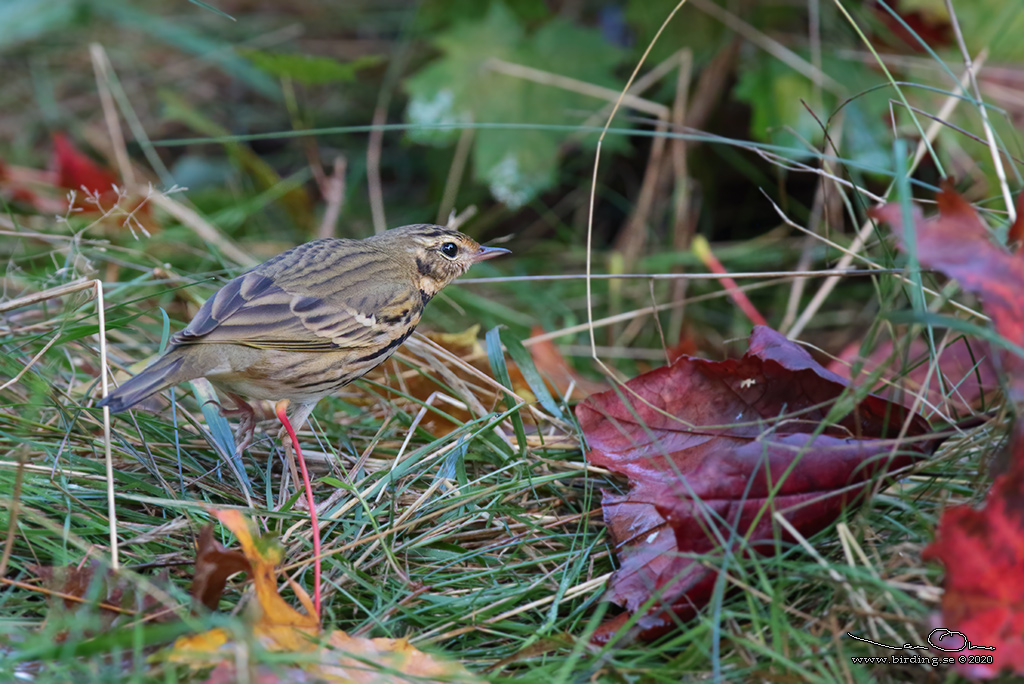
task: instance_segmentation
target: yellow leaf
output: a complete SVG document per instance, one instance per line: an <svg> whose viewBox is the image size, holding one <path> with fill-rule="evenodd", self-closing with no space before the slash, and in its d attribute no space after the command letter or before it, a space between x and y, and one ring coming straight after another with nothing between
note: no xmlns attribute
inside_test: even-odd
<svg viewBox="0 0 1024 684"><path fill-rule="evenodd" d="M257 598L257 605L260 610L255 627L257 633L263 628L288 626L315 631L319 629L318 621L312 611L307 614L300 613L290 606L280 595L277 588L276 567L282 558L282 549L277 545L261 539L259 544L252 534L251 523L239 510L217 510L216 515L223 525L236 535L244 553L252 567L252 577Z"/></svg>
<svg viewBox="0 0 1024 684"><path fill-rule="evenodd" d="M335 631L331 635L316 673L327 681L348 684L389 684L393 682L481 682L458 663L440 660L413 647L406 639L369 638L353 637L341 631Z"/></svg>
<svg viewBox="0 0 1024 684"><path fill-rule="evenodd" d="M238 510L218 510L213 513L222 524L235 534L250 565L257 600L252 611L252 635L266 650L282 653L301 653L305 657L293 665L276 665L274 671L282 678L274 681L289 681L287 671L293 672L295 679L309 679L294 673L302 672L324 682L339 684L425 684L449 682L483 683L458 663L438 659L415 648L405 639L372 639L350 636L343 631L321 632L308 596L297 584L292 587L308 612L301 613L288 604L277 591L277 566L282 559L282 549L270 540L255 538L251 522ZM215 629L198 635L178 638L167 657L169 661L201 668L218 663L218 674L229 678L234 672L237 651L227 631Z"/></svg>
<svg viewBox="0 0 1024 684"><path fill-rule="evenodd" d="M204 657L217 651L229 641L227 632L220 628L216 628L196 635L180 637L175 641L168 658L171 662L183 664L194 664L201 667L204 663L197 661L204 661L208 664L209 659Z"/></svg>

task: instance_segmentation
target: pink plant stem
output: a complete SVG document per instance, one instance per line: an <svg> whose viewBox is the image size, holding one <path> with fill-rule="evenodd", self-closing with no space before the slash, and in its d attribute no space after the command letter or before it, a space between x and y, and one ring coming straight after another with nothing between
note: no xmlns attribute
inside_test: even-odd
<svg viewBox="0 0 1024 684"><path fill-rule="evenodd" d="M767 321L758 311L743 291L739 289L735 280L727 276L720 279L724 288L740 309L755 325L768 326ZM727 271L711 250L707 240L698 235L693 238L692 245L692 250L711 272L724 275Z"/></svg>
<svg viewBox="0 0 1024 684"><path fill-rule="evenodd" d="M317 619L320 620L321 610L321 543L317 512L307 468L296 434L286 414L288 401L281 401L276 406L276 414L290 437L297 461L301 472L307 503L309 508L312 527L312 535L314 558L314 578L313 601Z"/></svg>

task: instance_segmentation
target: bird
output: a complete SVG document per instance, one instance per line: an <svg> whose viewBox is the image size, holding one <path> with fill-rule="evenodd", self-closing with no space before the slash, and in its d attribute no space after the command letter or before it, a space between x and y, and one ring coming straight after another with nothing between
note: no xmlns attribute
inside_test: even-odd
<svg viewBox="0 0 1024 684"><path fill-rule="evenodd" d="M229 281L206 301L189 324L173 336L164 354L96 404L110 413L126 411L154 394L185 381L205 377L234 403L234 408L221 408L222 413L241 414L236 451L240 454L252 443L257 414L249 399L274 401L276 414L290 438L301 473L313 531L314 573L313 609L320 616L321 550L319 527L310 479L296 435L318 402L386 361L415 329L429 300L476 263L511 252L507 249L482 246L464 234L436 224L415 224L392 229L362 240L329 238L311 241L280 254ZM290 419L286 411L295 404Z"/></svg>
<svg viewBox="0 0 1024 684"><path fill-rule="evenodd" d="M439 225L417 224L394 228L365 239L326 238L299 245L235 277L206 300L188 326L171 337L167 350L147 367L96 404L115 413L125 411L154 394L185 381L205 377L236 405L223 412L241 414L239 453L251 444L256 413L247 399L287 401L295 406L290 423L298 431L318 402L384 362L414 331L429 300L475 263L511 252L507 249L481 246L469 236Z"/></svg>

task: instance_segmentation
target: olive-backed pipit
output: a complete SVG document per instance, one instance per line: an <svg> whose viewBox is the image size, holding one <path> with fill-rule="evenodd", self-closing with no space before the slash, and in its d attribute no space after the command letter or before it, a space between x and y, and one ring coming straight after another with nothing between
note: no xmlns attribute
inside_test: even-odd
<svg viewBox="0 0 1024 684"><path fill-rule="evenodd" d="M298 430L317 402L382 363L412 334L429 300L475 263L509 252L505 249L482 246L464 234L436 225L420 224L396 228L363 240L329 238L313 241L285 252L234 278L207 300L186 328L173 336L166 352L99 403L114 412L126 410L149 396L184 381L204 376L236 402L243 416L240 450L250 443L255 419L245 398L289 402L294 405L291 423Z"/></svg>

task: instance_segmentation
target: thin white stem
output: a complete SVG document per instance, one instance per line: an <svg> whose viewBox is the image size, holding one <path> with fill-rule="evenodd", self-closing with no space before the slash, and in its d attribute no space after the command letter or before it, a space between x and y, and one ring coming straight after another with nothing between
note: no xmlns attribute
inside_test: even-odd
<svg viewBox="0 0 1024 684"><path fill-rule="evenodd" d="M51 339L39 352L35 354L29 362L12 378L0 386L0 391L6 389L20 380L28 370L30 370L34 365L42 356L60 337L59 333Z"/></svg>
<svg viewBox="0 0 1024 684"><path fill-rule="evenodd" d="M980 66L976 67L973 63L962 34L957 16L951 0L944 0L950 17L950 22L965 64L968 78L979 110L985 135L1011 224L1016 220L1015 208L1007 180L1006 173L988 116L987 109L984 103L975 73Z"/></svg>
<svg viewBox="0 0 1024 684"><path fill-rule="evenodd" d="M117 516L115 496L113 463L112 459L110 410L105 405L102 409L103 417L104 451L105 457L108 506L108 519L110 539L111 569L115 571L119 569L119 557L117 531ZM105 327L105 307L102 282L97 279L88 283L95 288L99 329L100 365L100 373L102 397L106 398L109 392L107 351Z"/></svg>

